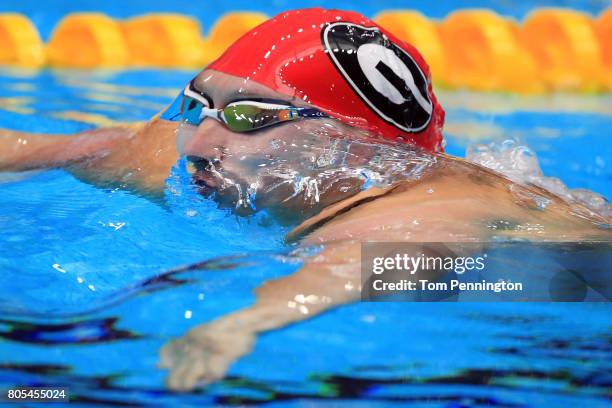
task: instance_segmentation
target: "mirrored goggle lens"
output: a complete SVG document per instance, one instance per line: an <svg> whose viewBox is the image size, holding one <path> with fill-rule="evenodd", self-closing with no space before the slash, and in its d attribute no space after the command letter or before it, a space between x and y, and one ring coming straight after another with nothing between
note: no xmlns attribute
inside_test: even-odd
<svg viewBox="0 0 612 408"><path fill-rule="evenodd" d="M223 109L223 113L225 121L229 129L236 132L246 132L255 130L280 123L295 120L299 118L298 110L294 108L267 108L254 105L241 104L230 105Z"/></svg>
<svg viewBox="0 0 612 408"><path fill-rule="evenodd" d="M181 115L183 120L188 123L192 125L197 126L200 124L203 105L201 102L189 96L185 95L182 102L181 111Z"/></svg>

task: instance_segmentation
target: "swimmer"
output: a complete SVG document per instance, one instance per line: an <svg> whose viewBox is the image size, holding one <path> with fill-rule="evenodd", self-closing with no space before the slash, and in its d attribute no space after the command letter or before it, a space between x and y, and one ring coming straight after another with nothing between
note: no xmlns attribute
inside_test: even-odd
<svg viewBox="0 0 612 408"><path fill-rule="evenodd" d="M306 260L295 274L264 283L257 291L255 304L190 330L186 335L167 344L161 351L161 365L170 369L168 387L182 391L223 378L232 363L251 350L257 336L359 299L361 241L411 241L415 242L484 241L501 235L539 240L573 241L611 238L608 219L535 186L516 184L497 173L443 153L442 142L443 111L432 90L429 70L419 52L360 14L335 10L309 9L282 13L246 34L187 84L173 104L146 124L93 130L72 136L56 136L0 131L0 171L21 171L45 168L61 168L94 185L121 187L162 202L165 181L181 154L189 160L193 181L202 194L243 216L264 209L282 222L296 225L286 238L303 246L320 245L321 251ZM309 298L305 308L288 307L301 294ZM512 228L518 225L535 225L539 228ZM547 201L544 210L537 202Z"/></svg>

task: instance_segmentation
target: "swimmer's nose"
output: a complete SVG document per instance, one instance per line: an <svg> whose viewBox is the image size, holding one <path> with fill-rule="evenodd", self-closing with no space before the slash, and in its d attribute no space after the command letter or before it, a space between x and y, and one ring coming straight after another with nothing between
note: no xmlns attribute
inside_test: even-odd
<svg viewBox="0 0 612 408"><path fill-rule="evenodd" d="M183 142L179 149L180 153L186 156L192 156L209 158L213 159L218 158L220 150L226 147L230 137L234 135L220 123L214 120L206 119L196 128L191 128L191 134Z"/></svg>

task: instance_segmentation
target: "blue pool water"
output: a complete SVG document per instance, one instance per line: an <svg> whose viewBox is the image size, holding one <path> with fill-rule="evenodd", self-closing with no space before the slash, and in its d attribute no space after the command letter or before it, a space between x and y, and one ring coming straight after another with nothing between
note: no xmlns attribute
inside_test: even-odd
<svg viewBox="0 0 612 408"><path fill-rule="evenodd" d="M236 218L206 202L194 202L175 179L169 178L165 207L125 191L97 188L81 182L60 169L18 175L0 174L0 389L17 384L67 386L79 404L200 405L206 403L299 406L327 403L334 405L437 407L491 406L504 407L611 407L612 337L609 304L467 304L360 303L344 306L308 321L262 335L254 351L233 365L227 379L190 395L174 394L163 389L164 371L157 368L158 350L168 339L182 335L189 328L253 303L252 290L267 280L294 272L298 265L269 255L284 248L282 240L287 228L266 224L262 218ZM559 177L572 188L585 187L612 197L609 130L612 126L611 96L556 96L524 98L514 96L442 93L442 102L447 108L448 152L462 156L468 144L515 137L528 143L538 154L545 174ZM169 103L193 72L152 71L86 74L74 71L26 73L3 71L0 76L0 128L49 133L72 133L113 121L145 120ZM226 257L188 271L169 272L174 268L217 257Z"/></svg>

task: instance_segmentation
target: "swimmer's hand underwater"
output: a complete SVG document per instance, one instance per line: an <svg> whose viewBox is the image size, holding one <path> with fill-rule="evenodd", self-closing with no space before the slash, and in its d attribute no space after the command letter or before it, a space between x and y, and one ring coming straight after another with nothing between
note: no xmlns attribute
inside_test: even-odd
<svg viewBox="0 0 612 408"><path fill-rule="evenodd" d="M366 241L431 242L469 241L484 242L495 236L558 241L612 239L610 230L599 227L611 221L536 187L520 185L482 167L440 153L443 113L433 94L427 68L418 52L358 13L312 9L286 13L257 28L257 41L252 41L250 32L194 79L172 106L146 124L95 130L72 136L54 136L0 131L0 171L18 171L46 168L64 168L79 178L97 185L124 188L157 199L162 199L165 180L181 154L189 158L194 167L193 182L222 206L233 206L238 213L265 208L280 218L289 214L298 225L287 237L288 241L299 241L301 246L322 245L320 253L304 260L302 268L292 275L267 282L257 289L255 304L190 330L186 335L167 344L161 351L161 365L170 369L167 386L180 391L223 378L233 361L251 350L257 335L310 317L359 298L360 276L360 243ZM513 227L505 231L493 228L500 220ZM545 198L549 204L543 210L533 198ZM296 113L321 111L305 119ZM280 34L294 28L291 39ZM371 135L390 140L372 142ZM239 111L222 109L238 105Z"/></svg>

